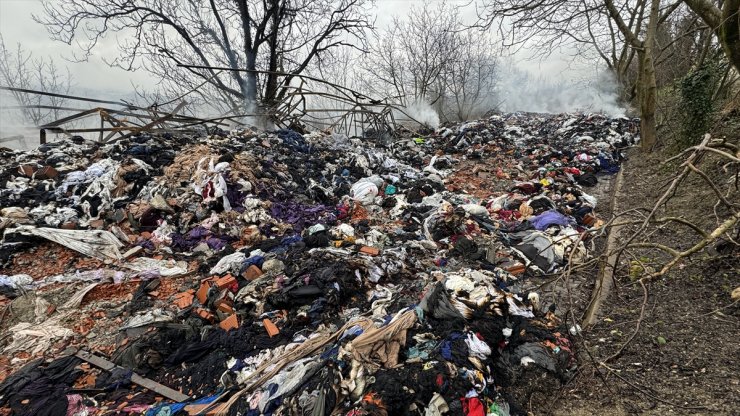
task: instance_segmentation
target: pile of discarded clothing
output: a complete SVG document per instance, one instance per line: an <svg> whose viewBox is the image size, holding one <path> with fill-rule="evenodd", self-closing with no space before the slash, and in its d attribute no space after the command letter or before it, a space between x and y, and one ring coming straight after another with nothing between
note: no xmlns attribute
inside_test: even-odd
<svg viewBox="0 0 740 416"><path fill-rule="evenodd" d="M0 295L1 319L0 411L15 415L176 414L271 415L521 415L534 389L557 389L577 368L571 329L558 308L532 291L543 279L589 257L585 244L603 224L589 189L619 169L623 149L638 141L637 120L592 114L546 115L515 113L440 128L428 135L405 134L393 141L317 132L235 130L196 138L140 135L102 143L75 137L46 144L30 152L0 150Z"/></svg>

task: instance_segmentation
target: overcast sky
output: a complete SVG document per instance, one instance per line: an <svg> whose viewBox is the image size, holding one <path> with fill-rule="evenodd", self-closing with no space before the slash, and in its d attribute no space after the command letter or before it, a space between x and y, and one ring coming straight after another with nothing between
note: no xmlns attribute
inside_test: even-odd
<svg viewBox="0 0 740 416"><path fill-rule="evenodd" d="M59 42L51 41L44 27L33 21L31 14L41 14L43 10L39 0L0 0L0 31L7 46L13 47L18 43L38 56L49 56L55 58L59 63L68 67L73 75L75 90L80 91L98 90L109 99L111 94L131 92L131 83L143 86L154 86L154 80L144 71L129 72L106 65L103 59L115 57L117 40L114 36L109 36L101 41L87 63L63 62L63 58L70 58L77 49ZM404 17L412 6L423 4L422 0L377 0L377 27L382 28L388 25L394 16ZM541 73L550 76L555 74L566 75L564 71L568 70L567 56L553 56L544 61L523 59L524 55L519 53L517 60L520 66L534 73ZM468 7L463 14L471 22L475 17L474 7ZM469 0L452 0L447 3L462 5L469 4Z"/></svg>
<svg viewBox="0 0 740 416"><path fill-rule="evenodd" d="M110 67L103 62L103 57L112 58L116 55L116 39L112 37L105 38L93 52L88 63L65 62L63 59L72 57L74 52L79 50L72 46L50 40L46 28L33 20L32 14L41 14L43 9L39 0L0 0L0 32L7 47L14 48L18 42L27 50L32 51L35 56L48 56L53 58L62 66L67 66L72 74L76 89L93 89L108 92L119 92L130 91L132 82L138 85L154 85L151 77L144 71L130 72Z"/></svg>
<svg viewBox="0 0 740 416"><path fill-rule="evenodd" d="M43 14L43 9L39 0L0 0L0 32L7 47L14 48L18 43L38 57L52 57L59 66L69 68L73 78L71 93L85 97L116 100L133 97L134 86L153 89L157 80L144 71L129 72L108 66L103 59L112 60L117 54L117 39L114 34L101 40L86 63L64 61L80 51L75 47L50 40L45 27L33 21L32 14ZM544 59L531 59L527 54L532 52L525 50L506 58L506 62L530 73L533 80L540 80L539 84L523 86L512 77L500 76L500 92L504 99L501 109L508 111L564 112L586 109L614 114L624 112L620 107L616 106L614 94L603 92L610 90L598 73L599 63L576 66L572 65L568 54L555 53ZM389 25L394 17L403 18L414 5L421 6L425 0L376 0L377 14L376 26L381 30ZM16 134L26 124L19 124L16 112L0 111L0 137ZM477 18L474 7L463 8L463 18L471 24ZM0 106L16 105L7 94L0 92ZM469 5L471 0L448 0L449 5ZM571 81L582 82L577 88L572 87ZM555 89L546 83L559 84ZM499 50L498 44L491 47Z"/></svg>

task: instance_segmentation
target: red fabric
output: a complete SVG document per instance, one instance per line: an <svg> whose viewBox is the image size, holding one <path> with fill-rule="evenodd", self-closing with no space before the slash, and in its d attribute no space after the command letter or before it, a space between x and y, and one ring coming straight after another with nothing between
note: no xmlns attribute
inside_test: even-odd
<svg viewBox="0 0 740 416"><path fill-rule="evenodd" d="M485 410L483 405L479 399L475 397L471 398L462 398L460 399L462 403L465 415L470 416L485 416Z"/></svg>

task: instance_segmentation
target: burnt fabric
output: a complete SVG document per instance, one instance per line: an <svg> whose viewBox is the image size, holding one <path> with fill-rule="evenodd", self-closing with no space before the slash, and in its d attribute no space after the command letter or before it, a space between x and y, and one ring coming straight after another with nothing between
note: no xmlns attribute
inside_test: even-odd
<svg viewBox="0 0 740 416"><path fill-rule="evenodd" d="M0 386L0 406L9 406L16 415L23 416L66 416L68 404L67 394L77 378L82 375L82 371L74 367L83 362L76 357L70 356L55 360L49 364L45 364L40 360L33 361L25 366L20 370L8 377Z"/></svg>
<svg viewBox="0 0 740 416"><path fill-rule="evenodd" d="M34 149L19 151L0 150L0 283L0 291L13 297L33 290L38 302L25 308L17 298L13 316L32 326L10 326L4 353L15 358L21 351L52 358L69 344L97 352L120 366L110 373L83 367L96 385L70 391L79 372L75 358L30 362L10 375L0 386L0 406L10 407L13 414L64 415L69 393L73 412L161 415L183 411L185 403L174 403L130 381L135 372L198 400L219 397L219 415L440 415L523 414L533 390L556 391L578 366L564 310L537 302L542 272L559 273L572 260L582 261L601 233L597 200L583 190L618 171L624 145L638 139L639 120L595 114L489 114L479 120L415 130L359 129L363 137L348 137L336 131L309 131L298 122L276 132L244 127L226 131L211 122L162 134L144 130L103 143L83 137L64 137ZM103 229L115 236L100 246L121 262L84 261L77 243L22 235L21 230L57 230L61 228L84 234ZM55 252L63 249L65 261L48 269L36 253ZM57 301L60 288L80 305L71 309L55 301L56 312L41 300ZM34 326L58 325L48 337L32 337ZM84 300L79 288L90 280L99 285ZM24 276L30 270L49 270L49 276ZM129 270L133 259L147 270Z"/></svg>

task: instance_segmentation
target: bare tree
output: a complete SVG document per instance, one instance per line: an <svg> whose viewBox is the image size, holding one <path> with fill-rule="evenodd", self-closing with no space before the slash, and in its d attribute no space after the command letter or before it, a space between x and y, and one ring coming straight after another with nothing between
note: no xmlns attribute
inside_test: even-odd
<svg viewBox="0 0 740 416"><path fill-rule="evenodd" d="M18 90L36 90L59 94L69 94L72 78L68 70L64 72L56 65L53 59L33 56L32 52L24 50L20 43L15 50L9 50L0 35L0 84L16 89L7 92L16 100L17 107L25 122L35 127L56 120L60 118L60 109L67 100L63 98L29 93Z"/></svg>
<svg viewBox="0 0 740 416"><path fill-rule="evenodd" d="M613 0L540 0L534 2L530 0L483 0L481 16L484 26L490 27L494 21L499 22L499 31L511 40L511 45L522 45L534 37L539 41L541 49L550 52L561 46L571 46L576 45L596 52L615 73L618 80L623 83L635 56L637 57L637 78L634 86L640 109L642 145L643 150L651 150L657 141L656 121L657 89L655 70L656 40L659 26L668 20L681 4L679 0L663 5L660 0L625 0L617 3Z"/></svg>
<svg viewBox="0 0 740 416"><path fill-rule="evenodd" d="M640 105L642 150L651 150L657 142L657 125L656 121L657 91L654 56L655 42L659 21L665 20L666 16L660 16L660 0L650 0L647 23L644 33L644 38L640 38L641 28L631 29L623 20L619 10L614 4L612 0L604 0L609 15L632 48L636 50L638 57L638 97Z"/></svg>
<svg viewBox="0 0 740 416"><path fill-rule="evenodd" d="M720 1L706 0L684 0L687 6L693 11L715 32L726 55L736 70L740 73L740 0L724 0Z"/></svg>
<svg viewBox="0 0 740 416"><path fill-rule="evenodd" d="M468 30L454 34L456 38L456 54L448 60L445 71L439 84L442 88L437 93L445 105L441 105L441 115L447 119L462 120L467 120L481 116L498 105L496 87L498 62L491 52L493 43L482 32L475 30Z"/></svg>
<svg viewBox="0 0 740 416"><path fill-rule="evenodd" d="M386 32L377 36L370 48L368 71L371 75L370 89L389 95L394 95L404 106L416 101L425 101L433 105L440 97L434 86L443 74L451 57L456 55L454 48L455 44L455 31L460 29L459 15L453 8L443 2L435 7L428 3L419 8L412 8L407 19L394 18L393 22Z"/></svg>
<svg viewBox="0 0 740 416"><path fill-rule="evenodd" d="M376 36L365 59L365 72L363 79L366 89L377 95L390 97L405 107L420 102L432 105L441 116L448 119L464 120L470 117L479 106L488 101L493 102L496 61L493 55L493 43L480 31L465 28L457 8L442 2L435 5L428 3L411 9L406 19L395 19L386 31Z"/></svg>
<svg viewBox="0 0 740 416"><path fill-rule="evenodd" d="M271 107L284 97L294 75L302 73L312 62L319 62L338 47L364 48L365 31L372 28L368 7L373 0L74 0L45 1L45 13L34 18L46 26L53 39L70 44L74 42L82 48L82 59L87 58L105 36L116 33L121 35L118 42L119 54L110 64L129 70L143 68L159 78L166 96L174 96L190 92L211 105L234 113L251 112L256 100ZM213 67L223 67L228 70L220 71Z"/></svg>

